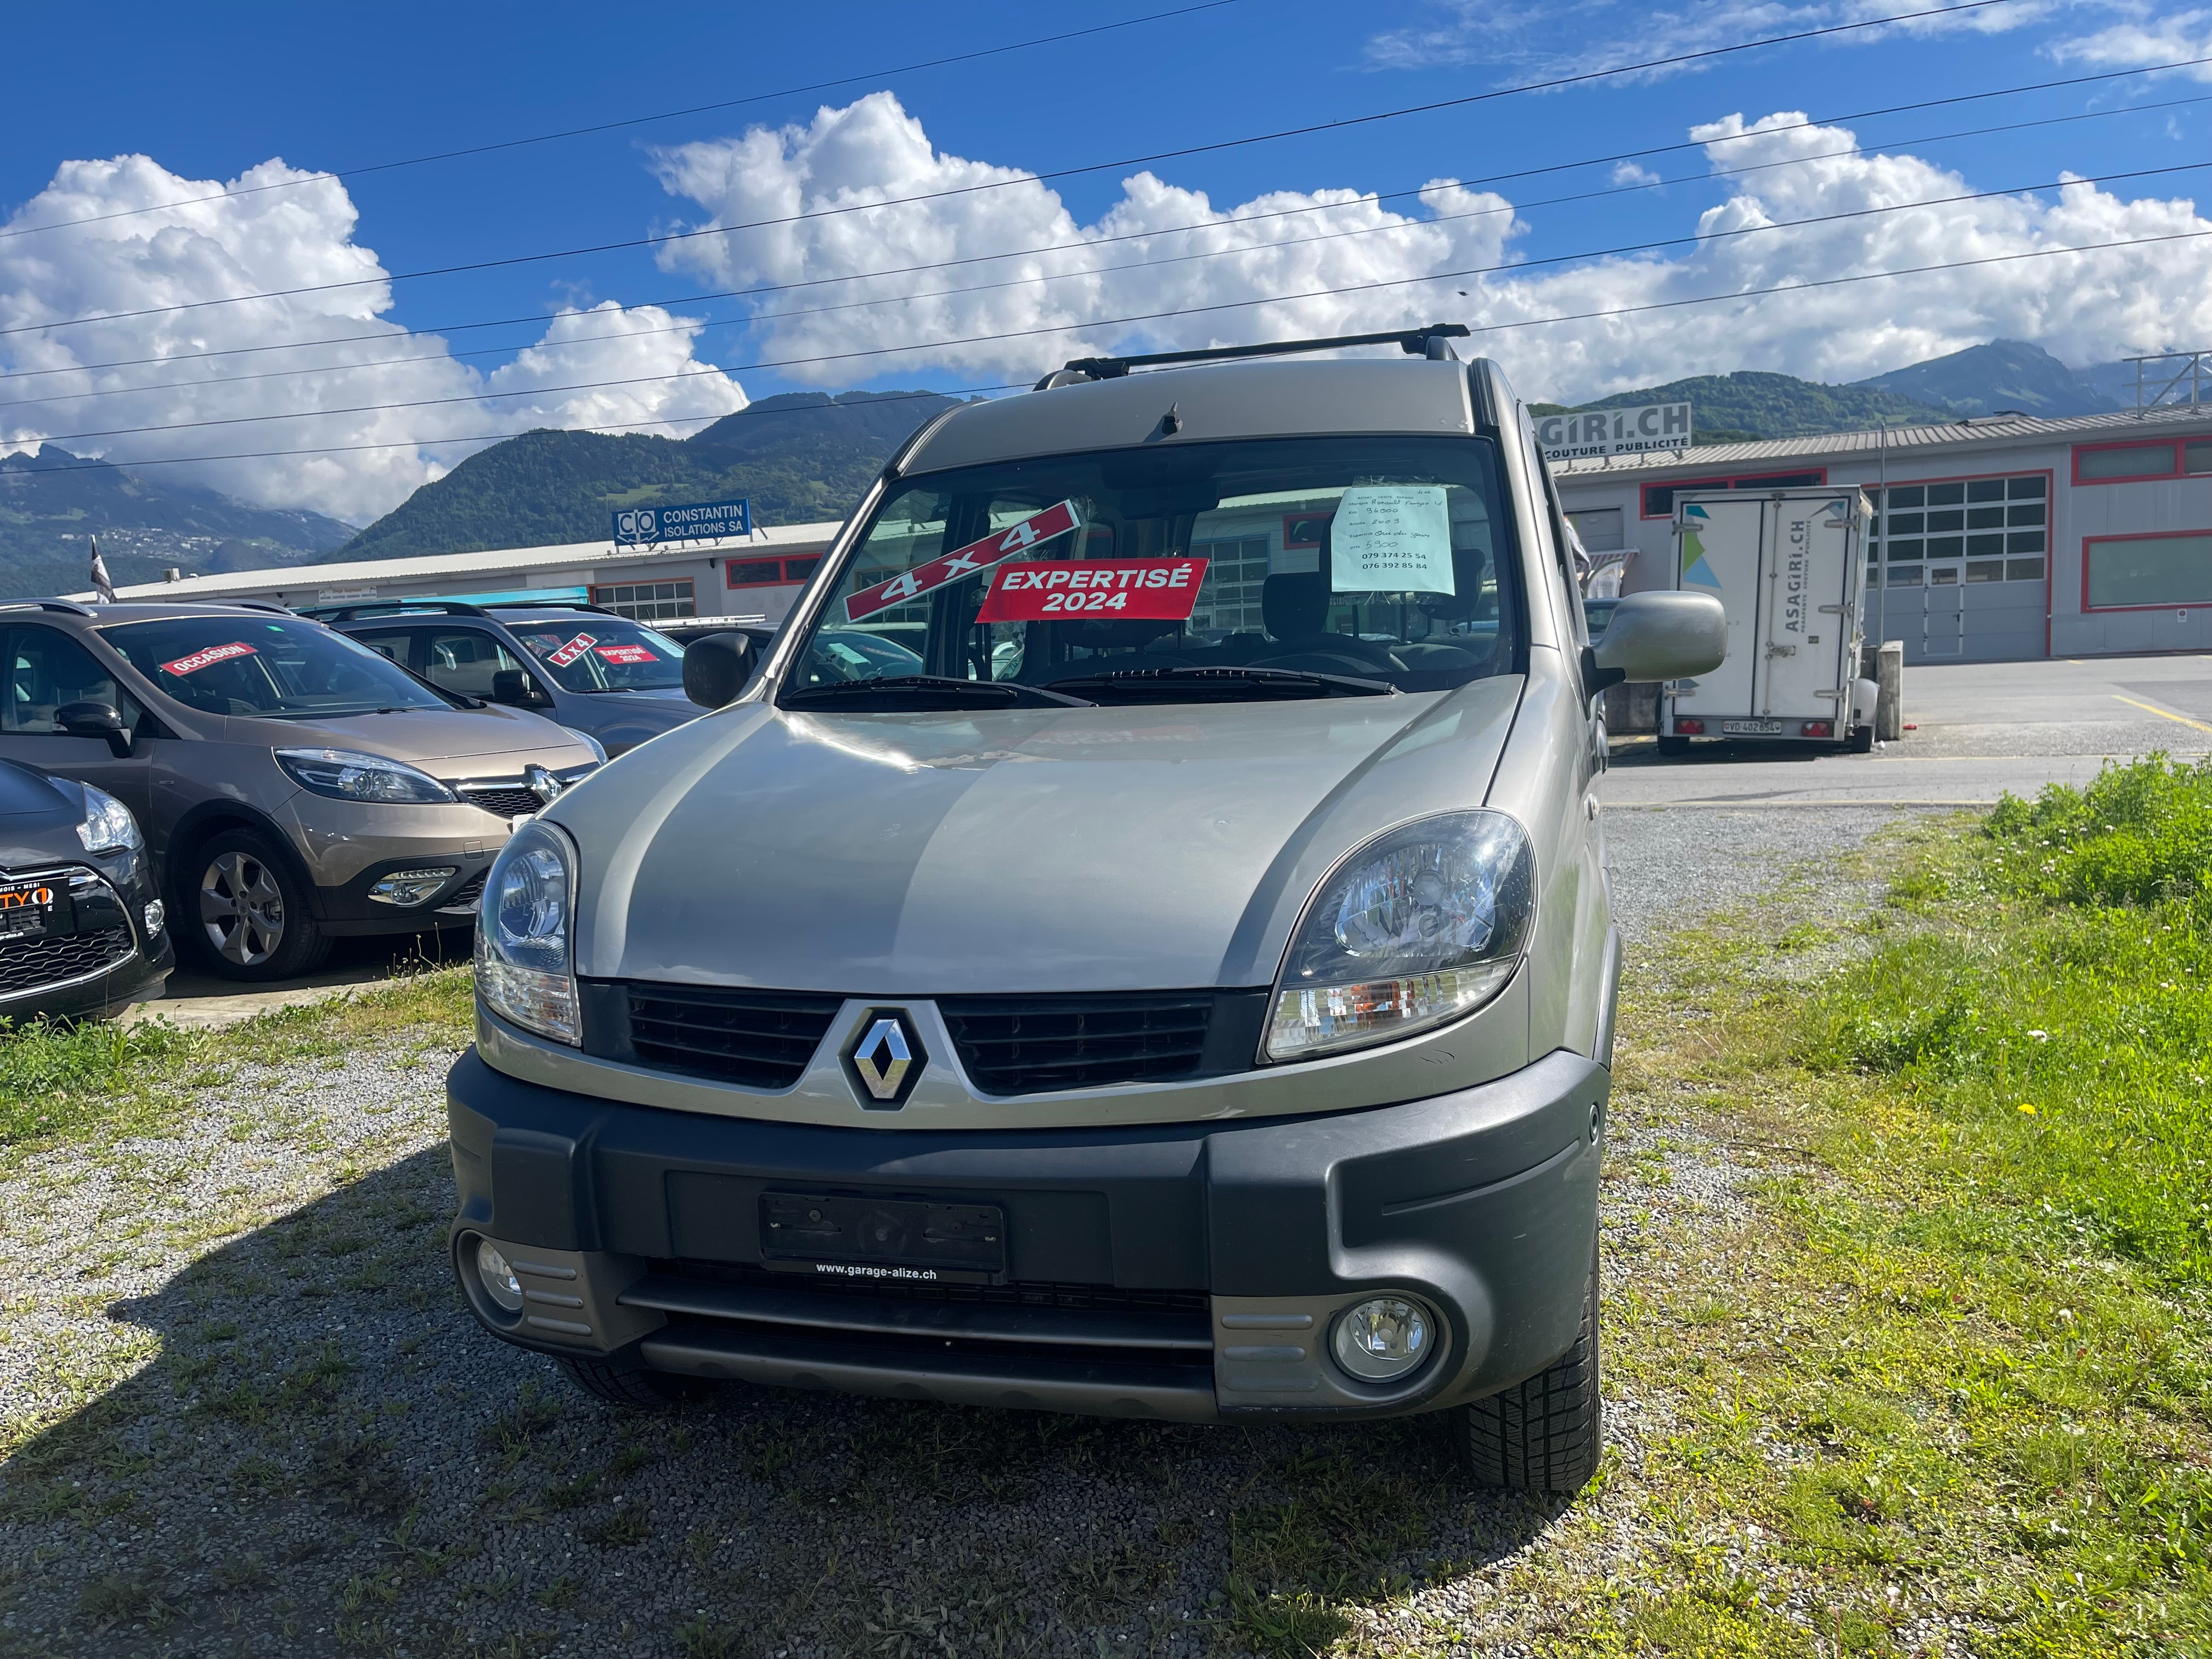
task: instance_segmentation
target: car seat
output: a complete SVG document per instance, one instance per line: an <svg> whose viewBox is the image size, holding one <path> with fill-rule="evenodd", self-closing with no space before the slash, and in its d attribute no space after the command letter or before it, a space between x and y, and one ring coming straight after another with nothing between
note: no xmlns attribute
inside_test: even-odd
<svg viewBox="0 0 2212 1659"><path fill-rule="evenodd" d="M1319 571L1271 574L1261 586L1262 624L1274 645L1247 659L1249 665L1367 676L1395 671L1402 667L1388 648L1376 642L1325 630L1330 593L1325 573Z"/></svg>

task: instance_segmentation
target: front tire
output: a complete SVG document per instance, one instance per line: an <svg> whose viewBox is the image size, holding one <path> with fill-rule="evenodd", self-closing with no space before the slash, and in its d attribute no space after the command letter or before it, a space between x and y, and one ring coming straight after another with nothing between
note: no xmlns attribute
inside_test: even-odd
<svg viewBox="0 0 2212 1659"><path fill-rule="evenodd" d="M1602 1408L1600 1390L1599 1276L1594 1254L1577 1341L1568 1352L1544 1372L1496 1395L1458 1409L1455 1431L1472 1477L1480 1486L1565 1496L1578 1492L1595 1474L1603 1448Z"/></svg>
<svg viewBox="0 0 2212 1659"><path fill-rule="evenodd" d="M198 963L219 976L245 982L276 981L310 972L327 957L332 942L316 923L305 885L267 839L251 830L222 830L201 844L179 875L173 933Z"/></svg>
<svg viewBox="0 0 2212 1659"><path fill-rule="evenodd" d="M556 1362L571 1383L595 1399L629 1409L658 1410L703 1395L707 1385L695 1379L661 1373L635 1365L623 1365L602 1359L562 1357Z"/></svg>

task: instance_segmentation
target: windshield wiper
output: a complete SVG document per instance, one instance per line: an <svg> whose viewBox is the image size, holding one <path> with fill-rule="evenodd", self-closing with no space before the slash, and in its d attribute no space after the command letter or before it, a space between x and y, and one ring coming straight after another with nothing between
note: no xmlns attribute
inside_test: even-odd
<svg viewBox="0 0 2212 1659"><path fill-rule="evenodd" d="M1182 702L1203 700L1237 700L1256 695L1289 699L1398 695L1398 688L1384 681L1302 670L1218 665L1113 671L1053 681L1050 688L1079 692L1114 702Z"/></svg>
<svg viewBox="0 0 2212 1659"><path fill-rule="evenodd" d="M1089 700L1054 690L1011 682L978 681L924 674L892 676L828 684L785 691L778 701L783 708L800 707L817 700L828 701L854 696L879 695L903 706L921 709L984 706L996 708L1054 706L1093 707Z"/></svg>

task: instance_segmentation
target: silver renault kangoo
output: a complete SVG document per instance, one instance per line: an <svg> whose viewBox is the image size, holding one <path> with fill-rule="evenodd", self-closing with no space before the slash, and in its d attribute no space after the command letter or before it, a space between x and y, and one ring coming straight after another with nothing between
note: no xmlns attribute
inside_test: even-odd
<svg viewBox="0 0 2212 1659"><path fill-rule="evenodd" d="M1194 1422L1358 1419L1443 1411L1478 1481L1560 1492L1581 1486L1599 1458L1597 1198L1619 972L1599 806L1605 685L1708 672L1725 653L1722 608L1702 594L1632 594L1590 647L1558 502L1523 408L1494 364L1459 362L1439 329L1067 366L1027 395L950 410L913 436L866 495L772 644L722 634L689 646L686 690L713 712L622 757L516 832L494 866L477 941L478 1042L449 1076L459 1283L490 1333L553 1357L592 1395L643 1406L700 1378ZM1297 356L1362 344L1403 348L1391 358Z"/></svg>

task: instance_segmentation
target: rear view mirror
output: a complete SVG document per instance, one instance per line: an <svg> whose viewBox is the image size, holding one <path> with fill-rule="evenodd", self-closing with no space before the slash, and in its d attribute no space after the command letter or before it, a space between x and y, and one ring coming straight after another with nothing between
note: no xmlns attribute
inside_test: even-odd
<svg viewBox="0 0 2212 1659"><path fill-rule="evenodd" d="M128 757L131 748L131 737L113 705L94 701L78 701L61 706L55 713L55 724L59 730L73 737L105 739L115 757Z"/></svg>
<svg viewBox="0 0 2212 1659"><path fill-rule="evenodd" d="M550 702L538 689L524 670L514 669L495 671L489 700L499 704L528 708Z"/></svg>
<svg viewBox="0 0 2212 1659"><path fill-rule="evenodd" d="M1706 674L1721 666L1728 649L1726 612L1719 599L1711 595L1656 590L1624 596L1613 610L1600 644L1588 648L1587 680L1592 692L1621 682L1662 682Z"/></svg>
<svg viewBox="0 0 2212 1659"><path fill-rule="evenodd" d="M730 631L707 635L687 643L682 665L683 688L688 699L710 710L728 705L742 692L757 665L753 640L743 633Z"/></svg>

